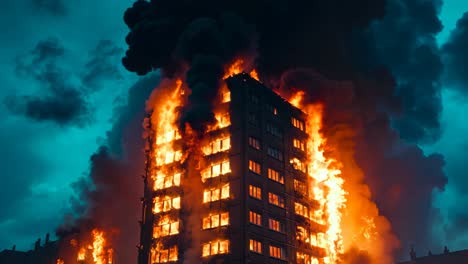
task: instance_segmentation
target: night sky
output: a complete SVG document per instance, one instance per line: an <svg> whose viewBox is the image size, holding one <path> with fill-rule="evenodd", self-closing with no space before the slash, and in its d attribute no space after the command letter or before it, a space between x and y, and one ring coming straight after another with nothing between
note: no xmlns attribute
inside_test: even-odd
<svg viewBox="0 0 468 264"><path fill-rule="evenodd" d="M0 129L2 190L0 194L0 249L9 248L15 243L19 249L30 249L37 238L49 233L53 234L66 215L76 213L76 183L89 177L90 157L102 145L118 145L115 127L124 126L122 114L125 107L139 108L128 95L132 87L157 85L157 76L141 77L127 71L122 65L121 60L126 50L125 37L129 31L123 21L123 13L134 1L89 0L75 1L53 0L7 0L0 3L0 22L3 34L0 52L0 82L2 86L0 93ZM460 0L445 0L439 14L443 27L442 31L436 36L445 70L440 78L442 86L441 99L440 131L429 140L418 142L427 154L439 153L445 157L445 173L449 181L444 190L434 193L433 244L448 245L451 250L468 248L468 177L465 169L468 149L468 123L465 117L468 111L468 2ZM405 125L397 126L405 135ZM141 88L143 95L150 91ZM138 141L141 137L137 134L134 140ZM141 180L136 173L135 181Z"/></svg>

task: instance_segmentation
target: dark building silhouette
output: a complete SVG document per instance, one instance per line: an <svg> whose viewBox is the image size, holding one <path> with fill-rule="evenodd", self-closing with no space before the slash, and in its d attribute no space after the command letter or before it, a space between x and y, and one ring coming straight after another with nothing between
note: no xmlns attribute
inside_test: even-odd
<svg viewBox="0 0 468 264"><path fill-rule="evenodd" d="M244 73L226 79L229 92L219 97L226 99L216 108L226 115L222 117L228 119L229 125L206 133L203 139L204 165L177 162L177 157L166 164L154 165L154 152L163 145L154 144L156 135L151 135L149 140L152 149L148 151L148 170L145 180L145 190L141 228L141 243L139 247L139 264L158 263L287 263L314 264L323 263L324 250L318 246L324 238L325 227L314 220L313 210L318 204L309 198L308 177L306 173L306 147L305 114L287 102L264 85ZM174 140L173 146L183 149L184 137ZM194 174L192 166L198 167L202 174ZM164 175L156 176L159 171L164 171Z"/></svg>
<svg viewBox="0 0 468 264"><path fill-rule="evenodd" d="M463 250L459 251L449 252L447 248L445 248L444 253L438 254L434 254L429 251L431 253L427 255L429 256L414 257L416 258L409 260L411 261L402 262L399 264L463 264L468 263L468 250Z"/></svg>

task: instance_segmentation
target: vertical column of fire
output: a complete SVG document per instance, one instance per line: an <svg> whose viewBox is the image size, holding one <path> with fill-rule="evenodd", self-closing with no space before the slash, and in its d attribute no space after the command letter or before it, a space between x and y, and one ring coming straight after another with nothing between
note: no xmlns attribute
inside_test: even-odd
<svg viewBox="0 0 468 264"><path fill-rule="evenodd" d="M218 99L214 104L214 112L216 121L213 125L208 127L207 133L202 140L202 151L204 158L204 165L201 169L201 179L204 185L203 196L203 203L206 204L208 209L202 220L202 226L203 230L215 229L224 227L230 224L229 212L220 205L220 201L229 199L230 195L230 187L229 183L219 179L223 176L231 172L230 163L228 154L231 147L231 139L229 129L231 123L229 111L230 93L226 85L222 84L219 90ZM230 240L220 237L218 232L218 235L209 235L207 240L202 246L202 257L208 257L214 255L229 253L230 247Z"/></svg>
<svg viewBox="0 0 468 264"><path fill-rule="evenodd" d="M346 192L343 187L344 182L339 169L339 162L325 157L324 152L326 141L320 131L322 127L322 104L301 106L301 103L304 92L299 92L290 99L290 103L299 108L307 114L306 130L308 135L307 148L307 172L310 179L309 183L310 195L310 199L318 202L318 207L315 211L311 212L310 218L319 223L325 225L326 231L324 235L319 236L316 247L318 246L325 249L326 255L324 259L324 263L331 264L336 263L340 254L344 252L342 232L341 225L342 211L346 206Z"/></svg>
<svg viewBox="0 0 468 264"><path fill-rule="evenodd" d="M181 198L180 193L177 189L181 184L183 171L181 167L182 151L177 142L181 137L176 124L177 120L177 108L181 106L183 93L182 84L181 80L172 81L166 80L155 92L154 96L149 100L153 111L150 118L150 123L148 132L151 146L148 154L149 170L149 181L148 185L151 189L151 195L152 215L145 218L152 219L151 223L152 231L151 248L149 254L149 263L163 263L178 261L178 244L173 242L168 245L166 238L179 234L179 215L181 207ZM147 264L148 256L140 258L139 262Z"/></svg>

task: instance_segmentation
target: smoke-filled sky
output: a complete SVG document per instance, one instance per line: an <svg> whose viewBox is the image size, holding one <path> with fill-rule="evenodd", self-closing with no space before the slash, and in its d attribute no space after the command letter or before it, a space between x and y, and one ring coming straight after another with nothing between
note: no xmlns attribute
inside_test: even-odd
<svg viewBox="0 0 468 264"><path fill-rule="evenodd" d="M51 0L9 0L0 2L0 17L2 37L1 46L0 82L3 88L0 92L0 129L2 190L0 194L0 249L11 247L14 243L21 249L28 249L39 236L43 237L47 232L54 233L57 226L63 222L64 215L78 210L80 197L76 198L77 182L89 177L90 157L102 145L108 145L117 155L121 145L137 144L128 141L129 136L116 135L134 117L124 116L129 108L144 109L144 100L153 85L157 85L157 75L138 82L138 77L124 68L120 62L127 48L125 40L128 30L123 21L123 13L134 1L89 0L77 1ZM382 24L375 27L378 31L374 34L377 41L376 53L388 50L381 60L392 64L402 56L424 56L424 50L417 54L403 54L398 47L401 42L403 47L409 40L428 41L426 32L434 33L443 66L436 67L432 60L417 64L419 71L406 75L405 65L397 65L391 69L410 84L429 81L428 74L440 75L441 87L441 100L423 96L432 93L404 94L409 103L435 106L428 109L435 112L426 119L421 117L428 112L407 110L408 118L402 118L393 124L408 141L418 142L427 154L441 153L445 160L444 170L449 180L445 189L434 194L433 227L433 245L448 245L452 250L468 248L468 213L465 206L468 202L468 179L464 166L467 161L468 141L468 123L465 118L468 108L468 15L468 2L459 0L444 0L439 15L443 30L431 16L432 8L421 8L413 15L421 24L407 24L397 11L400 1L388 0L390 4ZM439 10L442 1L426 1ZM140 140L140 135L135 132L134 141ZM420 3L425 1L407 0L408 3ZM99 152L93 159L99 159L104 152ZM440 118L436 118L437 110L441 110ZM134 181L140 181L137 171ZM428 130L419 130L414 127L424 127ZM123 144L121 138L127 139Z"/></svg>

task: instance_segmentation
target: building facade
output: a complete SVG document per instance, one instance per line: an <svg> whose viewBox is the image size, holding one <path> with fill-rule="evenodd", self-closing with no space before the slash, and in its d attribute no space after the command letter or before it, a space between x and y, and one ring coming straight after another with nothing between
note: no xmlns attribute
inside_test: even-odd
<svg viewBox="0 0 468 264"><path fill-rule="evenodd" d="M174 136L157 144L158 133L167 133L161 125L149 124L155 132L147 138L151 146L148 152L148 172L145 178L145 190L141 227L141 243L139 247L139 264L158 263L288 263L317 264L326 262L324 249L319 246L324 238L325 228L314 214L317 203L310 199L309 177L306 172L307 146L306 119L305 114L287 102L271 90L245 73L226 78L227 89L220 96L220 102L214 111L219 124L209 129L201 141L201 154L192 153L193 156L202 156L192 161L184 156L184 145L189 140L176 131L171 132ZM159 155L166 155L163 162L154 161ZM163 144L171 144L170 150Z"/></svg>

